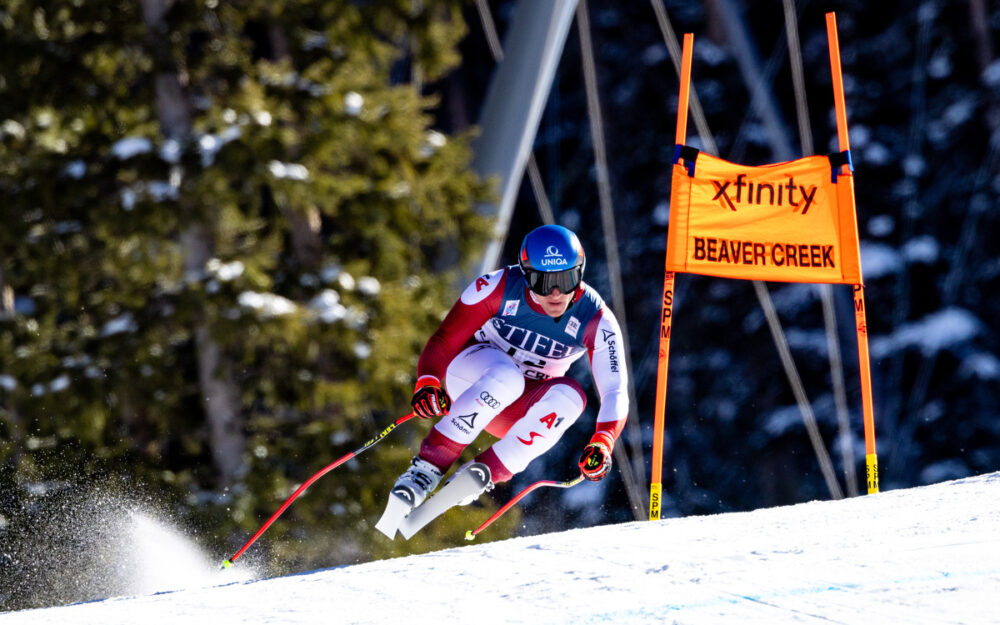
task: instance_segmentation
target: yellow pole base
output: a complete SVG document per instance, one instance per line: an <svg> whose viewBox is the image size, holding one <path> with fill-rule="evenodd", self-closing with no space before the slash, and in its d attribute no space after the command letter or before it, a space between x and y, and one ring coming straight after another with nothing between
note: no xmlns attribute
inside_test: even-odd
<svg viewBox="0 0 1000 625"><path fill-rule="evenodd" d="M879 492L879 483L877 455L873 453L866 455L866 469L868 494L874 494Z"/></svg>
<svg viewBox="0 0 1000 625"><path fill-rule="evenodd" d="M650 493L650 506L649 521L660 520L662 484L660 483L652 483Z"/></svg>

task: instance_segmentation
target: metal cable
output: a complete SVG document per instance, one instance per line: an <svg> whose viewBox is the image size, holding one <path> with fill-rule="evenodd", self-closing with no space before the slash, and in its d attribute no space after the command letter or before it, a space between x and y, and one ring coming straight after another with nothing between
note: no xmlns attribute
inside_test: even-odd
<svg viewBox="0 0 1000 625"><path fill-rule="evenodd" d="M808 156L814 154L813 140L808 110L807 96L805 89L803 62L797 24L796 10L794 0L783 0L786 31L786 39L788 44L790 64L792 74L796 106L796 110L802 154Z"/></svg>
<svg viewBox="0 0 1000 625"><path fill-rule="evenodd" d="M662 0L650 0L656 16L658 25L665 42L677 76L681 74L681 62L682 50L666 11ZM710 130L696 90L693 85L690 91L689 109L705 152L716 155L719 153L714 137Z"/></svg>
<svg viewBox="0 0 1000 625"><path fill-rule="evenodd" d="M822 284L818 286L821 299L833 390L840 442L842 462L848 496L853 497L859 495L843 369L843 365L838 336L832 285ZM800 40L797 25L796 9L794 0L783 0L788 47L796 104L796 109L802 153L806 156L814 154L812 130L809 118Z"/></svg>
<svg viewBox="0 0 1000 625"><path fill-rule="evenodd" d="M576 15L581 47L589 119L595 159L596 174L609 276L612 293L612 306L621 328L623 352L627 371L632 369L629 342L623 338L629 336L626 321L626 312L620 265L602 118L599 99L596 72L586 0L579 0ZM629 410L631 418L626 421L626 429L632 453L631 463L622 447L616 445L615 452L619 456L619 465L622 472L627 492L636 520L644 520L646 516L644 501L633 472L643 473L641 432L638 420L634 376L628 376ZM621 456L625 456L623 463Z"/></svg>
<svg viewBox="0 0 1000 625"><path fill-rule="evenodd" d="M493 19L488 6L486 0L476 0L476 5L487 42L488 47L495 62L500 62L503 58L503 51Z"/></svg>
<svg viewBox="0 0 1000 625"><path fill-rule="evenodd" d="M780 332L780 325L769 324L773 338L783 365L790 380L793 392L803 414L804 421L812 426L806 428L813 446L817 451L817 455L822 473L834 499L843 499L843 493L837 480L829 455L825 453L825 447L816 425L816 419L793 361L784 333ZM768 291L761 281L753 281L754 287L763 306L766 314L769 318L777 316ZM823 449L823 453L818 452Z"/></svg>
<svg viewBox="0 0 1000 625"><path fill-rule="evenodd" d="M555 223L554 213L548 200L547 195L533 151L530 151L527 166L529 180L542 222L550 225ZM476 0L476 5L491 55L496 63L502 62L504 56L497 30L488 6L486 0Z"/></svg>

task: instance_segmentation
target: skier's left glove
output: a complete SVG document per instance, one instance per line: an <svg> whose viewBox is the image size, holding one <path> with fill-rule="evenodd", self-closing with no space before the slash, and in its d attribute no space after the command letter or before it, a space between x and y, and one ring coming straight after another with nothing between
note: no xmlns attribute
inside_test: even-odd
<svg viewBox="0 0 1000 625"><path fill-rule="evenodd" d="M589 444L585 447L578 463L583 476L590 481L599 481L606 477L610 471L612 464L612 457L611 450L604 442L596 441Z"/></svg>

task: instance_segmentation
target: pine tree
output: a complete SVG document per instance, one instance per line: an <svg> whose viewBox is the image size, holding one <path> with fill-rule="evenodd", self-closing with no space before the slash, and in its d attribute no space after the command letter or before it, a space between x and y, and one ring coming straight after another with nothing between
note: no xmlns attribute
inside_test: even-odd
<svg viewBox="0 0 1000 625"><path fill-rule="evenodd" d="M407 410L416 354L454 296L456 266L440 272L442 259L467 257L483 239L487 224L472 209L488 190L469 170L469 136L447 136L434 130L435 84L459 61L455 48L465 32L458 2L176 2L151 0L140 3L9 2L0 12L0 218L0 291L0 444L0 514L11 515L30 499L28 484L78 484L107 475L128 475L137 489L169 496L180 512L236 546L307 476ZM270 535L287 567L327 565L399 552L399 547L372 546L369 523L381 511L382 495L427 426L417 424L304 496ZM220 396L208 386L214 379L231 406L213 430L208 417ZM322 546L281 540L288 532ZM402 549L434 547L432 540Z"/></svg>

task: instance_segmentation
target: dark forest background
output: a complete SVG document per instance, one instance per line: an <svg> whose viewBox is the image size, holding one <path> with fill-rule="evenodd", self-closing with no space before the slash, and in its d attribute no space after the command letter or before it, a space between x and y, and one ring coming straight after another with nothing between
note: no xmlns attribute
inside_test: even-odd
<svg viewBox="0 0 1000 625"><path fill-rule="evenodd" d="M209 551L230 556L303 480L407 411L417 354L459 292L458 277L479 259L490 225L473 210L492 190L469 170L477 119L495 64L485 36L492 23L503 41L517 2L287 1L5 2L0 3L0 579L1 609L39 605L24 579L47 574L31 561L47 550L72 563L72 538L58 550L39 545L44 526L87 499L153 508L183 526ZM631 456L632 500L622 470L603 483L533 494L479 540L644 518L648 487L660 306L678 81L655 8L662 6L676 34L695 33L693 81L720 157L754 166L837 149L824 14L837 12L862 246L881 488L901 488L997 470L1000 464L998 327L1000 259L997 238L1000 6L980 0L906 2L644 1L583 3L593 47L624 301L615 303L599 200L579 20L573 22L533 150L554 219L578 232L588 252L587 280L626 314L636 401L633 424L620 445ZM832 498L752 283L680 274L677 279L666 420L664 515L695 515ZM532 480L571 478L597 404L593 398L584 417L556 449L468 513L446 516L411 542L391 544L373 530L388 489L431 424L409 421L380 445L315 484L252 549L253 559L271 575L456 546L464 533ZM841 490L864 493L864 448L850 287L832 287L835 333L826 332L821 286L767 284ZM506 242L504 260L512 263L523 234L543 222L537 199L525 181ZM789 9L798 28L809 119L797 115L786 24ZM688 143L706 148L691 123ZM831 339L843 365L831 369ZM838 401L837 377L843 375L845 405ZM591 385L582 363L573 372Z"/></svg>

